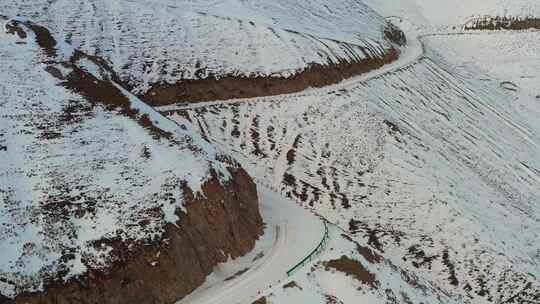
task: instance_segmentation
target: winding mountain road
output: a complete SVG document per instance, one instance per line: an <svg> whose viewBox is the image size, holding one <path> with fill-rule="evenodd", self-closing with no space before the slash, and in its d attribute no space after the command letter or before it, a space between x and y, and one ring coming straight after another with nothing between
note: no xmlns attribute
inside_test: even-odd
<svg viewBox="0 0 540 304"><path fill-rule="evenodd" d="M266 249L262 258L250 261L246 265L245 271L236 276L225 278L213 278L176 304L219 304L223 303L238 304L250 303L257 299L260 293L287 278L286 272L293 266L301 260L318 245L324 235L324 225L321 220L295 203L284 198L278 194L258 185L261 211L264 220L267 224L266 233L267 242L273 242ZM349 79L337 84L286 95L292 97L305 94L309 94L315 91L325 93L356 86L360 83L395 71L404 68L417 62L424 56L423 46L416 32L410 31L406 34L409 39L407 46L402 48L399 59L378 69ZM273 100L275 96L205 102L194 104L165 106L156 108L160 113L177 110L202 108L212 105L226 104L251 101L263 102ZM257 245L253 252L258 252Z"/></svg>
<svg viewBox="0 0 540 304"><path fill-rule="evenodd" d="M287 278L286 272L303 258L318 245L325 232L323 222L313 214L305 210L294 202L286 199L274 192L258 185L261 214L267 226L265 231L266 237L260 240L252 253L260 252L260 247L265 247L264 256L254 259L249 259L242 267L246 271L234 277L234 272L223 275L219 278L214 278L213 283L208 280L203 286L199 287L196 291L180 301L176 304L226 304L250 303L257 299L259 293ZM226 268L226 264L217 267Z"/></svg>
<svg viewBox="0 0 540 304"><path fill-rule="evenodd" d="M189 304L250 303L257 299L260 293L276 284L281 284L283 280L287 278L286 272L316 247L324 234L324 225L316 216L300 207L296 204L259 185L259 194L263 218L267 224L267 234L272 243L266 249L262 258L248 262L246 271L231 279L216 280L212 283L208 282L177 304ZM362 83L388 74L415 64L425 57L425 49L422 39L435 36L456 35L460 33L446 33L422 34L412 26L404 24L409 43L399 51L401 51L399 59L378 69L323 88L311 89L296 93L283 95L292 98L299 96L315 94L325 94L335 91L356 87ZM164 106L156 109L161 112L202 108L213 105L230 104L245 102L270 102L277 98L274 96L206 102L194 104Z"/></svg>

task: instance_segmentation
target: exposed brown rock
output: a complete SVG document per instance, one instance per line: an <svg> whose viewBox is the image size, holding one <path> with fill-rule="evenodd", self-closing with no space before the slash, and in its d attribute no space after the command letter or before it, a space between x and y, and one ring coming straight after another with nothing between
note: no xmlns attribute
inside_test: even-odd
<svg viewBox="0 0 540 304"><path fill-rule="evenodd" d="M368 262L374 264L383 262L384 258L376 252L370 248L368 247L361 246L358 242L354 241L351 237L345 234L341 234L341 236L347 240L356 244L356 246L358 253L362 255Z"/></svg>
<svg viewBox="0 0 540 304"><path fill-rule="evenodd" d="M426 268L431 269L433 261L439 258L439 255L429 255L417 244L408 247L408 253L403 257L403 261L411 260L413 266L417 268L428 267Z"/></svg>
<svg viewBox="0 0 540 304"><path fill-rule="evenodd" d="M442 258L442 262L448 269L449 275L448 279L450 283L451 284L455 286L459 286L459 281L455 270L455 266L451 261L449 255L449 250L447 247L443 252Z"/></svg>
<svg viewBox="0 0 540 304"><path fill-rule="evenodd" d="M405 45L407 41L406 36L403 31L401 31L398 27L391 23L389 23L389 24L385 30L384 31L385 38L401 46Z"/></svg>
<svg viewBox="0 0 540 304"><path fill-rule="evenodd" d="M377 283L375 274L370 272L358 261L350 258L346 256L343 256L339 259L331 260L323 263L327 270L331 268L344 273L353 277L357 280L374 288L376 287Z"/></svg>
<svg viewBox="0 0 540 304"><path fill-rule="evenodd" d="M381 256L371 249L367 247L362 247L364 246L357 245L357 251L369 262L373 264L374 263L381 263L383 260L382 256Z"/></svg>
<svg viewBox="0 0 540 304"><path fill-rule="evenodd" d="M344 60L338 63L318 64L312 64L288 78L283 77L243 76L221 75L217 77L212 75L204 79L184 80L173 84L161 83L153 84L150 90L138 97L153 105L158 106L182 102L195 102L215 100L223 100L235 98L245 98L276 95L298 92L311 87L321 87L339 82L350 77L371 71L398 59L400 53L394 48L389 48L381 58L368 58L361 60L355 60L351 62ZM406 36L399 28L389 22L383 31L385 38L395 44L400 45L406 44Z"/></svg>
<svg viewBox="0 0 540 304"><path fill-rule="evenodd" d="M13 301L3 299L0 303L53 304L100 304L113 303L118 304L173 303L188 294L203 283L206 277L217 263L226 261L229 255L237 257L247 253L252 249L256 240L262 233L262 220L258 212L256 187L249 176L241 169L231 170L233 177L230 183L222 186L216 175L202 187L204 195L195 197L187 187L184 188L186 201L187 214L177 211L180 219L176 225L168 225L165 240L128 253L123 244L113 244L116 251L122 251L125 256L106 271L92 271L83 277L65 284L57 283L45 287L46 292L21 294Z"/></svg>
<svg viewBox="0 0 540 304"><path fill-rule="evenodd" d="M354 62L344 62L326 65L314 64L302 71L289 78L273 77L248 77L226 76L217 78L212 76L205 79L193 80L187 80L174 84L159 83L153 85L149 91L138 97L153 105L159 106L181 102L195 102L226 99L276 95L298 92L311 87L321 87L341 81L347 78L373 70L393 61L399 57L398 50L391 48L382 58L361 60Z"/></svg>
<svg viewBox="0 0 540 304"><path fill-rule="evenodd" d="M11 23L7 23L5 26L7 33L13 34L15 33L17 34L19 38L23 39L27 38L27 34L23 29L19 27L15 24Z"/></svg>
<svg viewBox="0 0 540 304"><path fill-rule="evenodd" d="M31 29L35 33L36 41L49 57L57 57L56 41L47 29L43 27L30 22L26 22L25 25ZM15 26L19 22L14 22Z"/></svg>
<svg viewBox="0 0 540 304"><path fill-rule="evenodd" d="M262 297L258 299L251 304L267 304L267 302L266 297Z"/></svg>

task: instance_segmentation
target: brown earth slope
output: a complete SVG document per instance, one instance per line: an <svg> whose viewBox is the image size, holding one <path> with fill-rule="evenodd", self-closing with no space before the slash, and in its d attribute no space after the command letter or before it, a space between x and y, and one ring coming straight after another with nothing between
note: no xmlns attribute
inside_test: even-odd
<svg viewBox="0 0 540 304"><path fill-rule="evenodd" d="M47 286L45 292L24 294L19 295L15 300L0 300L0 303L54 304L100 304L113 303L118 304L173 303L188 294L201 285L217 263L225 262L229 256L238 257L250 251L262 231L262 221L258 211L256 186L245 172L241 169L233 172L233 183L222 186L216 177L203 186L204 197L195 198L189 189L185 189L187 200L187 214L180 212L177 226L169 225L165 236L168 242L142 247L128 253L127 244L112 244L118 256L124 255L121 262L117 263L105 272L99 271L90 272L84 277L64 284L58 283Z"/></svg>
<svg viewBox="0 0 540 304"><path fill-rule="evenodd" d="M371 71L398 59L399 51L395 48L389 48L382 57L368 57L364 59L351 61L343 60L339 63L317 64L311 64L305 69L289 77L276 77L222 76L218 77L212 76L202 79L187 79L173 84L159 83L153 84L147 92L139 96L148 103L157 106L161 106L181 102L198 102L216 100L224 100L238 98L246 98L277 95L299 92L310 87L321 87L337 83L345 79ZM385 38L399 45L403 45L407 42L403 31L389 23L384 32ZM365 49L365 54L374 53Z"/></svg>
<svg viewBox="0 0 540 304"><path fill-rule="evenodd" d="M371 71L398 59L400 53L395 49L390 49L382 58L372 59L373 58L352 62L345 62L325 65L315 64L289 78L275 77L245 77L229 76L217 78L213 77L195 80L186 80L173 84L154 84L147 93L138 97L153 105L162 106L177 102L198 102L216 100L224 100L236 98L246 98L276 95L298 92L311 87L321 87L339 82L350 77Z"/></svg>

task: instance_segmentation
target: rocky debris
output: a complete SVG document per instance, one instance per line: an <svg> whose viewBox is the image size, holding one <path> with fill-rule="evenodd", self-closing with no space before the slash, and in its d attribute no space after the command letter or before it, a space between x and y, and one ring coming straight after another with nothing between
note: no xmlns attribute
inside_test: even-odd
<svg viewBox="0 0 540 304"><path fill-rule="evenodd" d="M250 76L221 75L217 77L213 75L200 79L184 79L174 84L162 83L153 84L147 92L138 97L153 105L160 106L180 102L194 102L278 95L299 92L311 87L318 88L337 83L345 79L374 70L399 58L399 51L393 47L386 50L382 56L368 56L362 59L342 59L335 63L329 57L326 64L312 63L300 71L294 72L292 76L285 77L281 76ZM402 46L406 44L406 36L399 28L389 22L383 31L386 39L398 45ZM353 49L358 48L365 54L374 54L378 52L361 46L348 46L345 42L343 48Z"/></svg>

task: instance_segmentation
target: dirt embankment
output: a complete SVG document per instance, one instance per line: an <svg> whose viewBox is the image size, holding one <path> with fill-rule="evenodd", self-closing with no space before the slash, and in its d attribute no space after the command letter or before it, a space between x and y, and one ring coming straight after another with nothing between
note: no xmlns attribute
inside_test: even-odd
<svg viewBox="0 0 540 304"><path fill-rule="evenodd" d="M540 29L540 18L534 18L530 17L526 18L502 17L494 16L496 17L485 17L474 20L465 25L464 29L467 30L519 30L536 29Z"/></svg>
<svg viewBox="0 0 540 304"><path fill-rule="evenodd" d="M321 87L337 83L350 77L368 72L398 59L400 53L394 48L390 48L381 58L370 58L351 62L345 61L335 64L324 65L320 64L312 64L304 70L288 78L280 77L249 77L227 76L219 77L211 76L205 79L185 80L174 84L160 83L153 84L150 90L138 97L153 105L160 106L182 102L182 103L255 97L277 95L298 92L311 87ZM404 33L396 27L389 24L384 33L387 40L399 45L403 45L407 42Z"/></svg>
<svg viewBox="0 0 540 304"><path fill-rule="evenodd" d="M183 190L185 202L186 212L176 210L179 220L176 225L168 224L161 239L144 244L124 242L117 240L103 239L102 243L111 246L114 263L106 269L91 269L81 277L65 282L55 279L45 283L44 292L18 294L14 301L0 296L0 303L51 304L130 304L134 303L143 304L173 303L185 296L201 285L216 264L226 261L230 256L234 258L248 253L254 246L255 242L263 232L263 223L259 212L256 185L244 170L236 165L230 160L222 160L228 165L232 178L227 182L222 183L216 173L212 172L211 178L202 186L202 195L196 195L184 184L178 185ZM162 140L170 140L172 145L177 144L171 134L163 131L157 127L146 117L130 107L129 101L110 80L98 78L76 66L75 62L82 57L89 59L106 70L99 61L77 51L68 62L57 55L56 42L47 29L31 23L11 22L6 29L24 39L28 37L25 30L34 31L37 42L47 58L43 63L49 65L46 69L52 76L64 80L63 85L87 99L90 104L100 103L107 109L119 109L118 115L125 115L134 119L151 133ZM73 70L66 77L55 67L60 64Z"/></svg>
<svg viewBox="0 0 540 304"><path fill-rule="evenodd" d="M63 284L52 284L46 287L46 292L19 295L15 301L7 301L4 303L46 304L92 304L173 303L187 295L203 283L206 277L217 263L226 261L229 255L237 257L247 253L253 248L255 241L262 232L262 220L259 214L255 185L245 171L241 169L232 172L233 178L229 184L222 186L216 176L203 186L204 198L200 197L195 198L190 190L185 188L187 214L178 211L179 220L177 226L169 225L166 229L165 241L128 251L129 244L112 244L117 255L126 255L106 271L91 271L82 278Z"/></svg>
<svg viewBox="0 0 540 304"><path fill-rule="evenodd" d="M391 49L381 58L363 60L351 63L347 62L331 65L314 64L303 71L289 78L267 77L253 77L255 78L228 76L219 78L213 77L197 80L187 80L174 84L156 84L145 94L139 97L152 105L159 106L182 102L198 102L216 100L224 100L236 98L245 98L293 93L301 91L311 87L321 87L339 82L347 78L364 73L380 67L397 59L399 55L397 49Z"/></svg>

